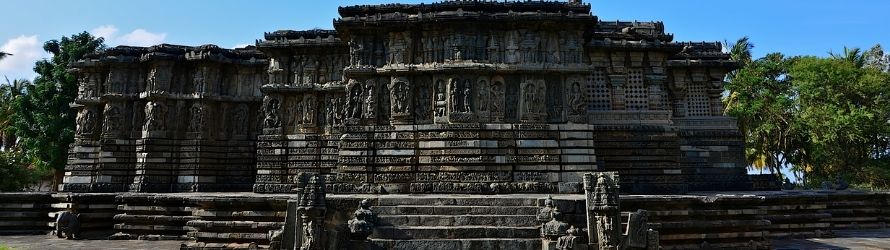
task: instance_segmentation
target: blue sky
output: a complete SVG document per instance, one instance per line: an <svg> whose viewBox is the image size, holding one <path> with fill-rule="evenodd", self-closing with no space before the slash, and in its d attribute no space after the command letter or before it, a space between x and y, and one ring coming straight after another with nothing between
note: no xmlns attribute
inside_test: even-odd
<svg viewBox="0 0 890 250"><path fill-rule="evenodd" d="M337 6L347 5L396 2L383 0L329 1L272 0L263 1L229 0L158 0L154 1L90 0L77 1L63 0L3 0L0 5L0 49L16 54L0 63L0 75L12 78L32 78L33 62L46 56L41 49L44 41L87 30L105 36L110 44L149 45L157 43L196 45L212 43L224 47L249 44L262 37L263 32L284 29L332 28L332 18L337 17ZM868 48L877 43L890 45L890 1L860 0L809 0L805 1L779 0L717 1L687 0L645 0L627 1L607 0L587 1L592 4L592 12L603 20L664 20L668 32L674 33L677 41L729 41L748 35L756 46L754 53L757 57L776 51L791 55L826 55L829 50L840 51L844 46ZM398 1L404 3L416 3L422 1Z"/></svg>

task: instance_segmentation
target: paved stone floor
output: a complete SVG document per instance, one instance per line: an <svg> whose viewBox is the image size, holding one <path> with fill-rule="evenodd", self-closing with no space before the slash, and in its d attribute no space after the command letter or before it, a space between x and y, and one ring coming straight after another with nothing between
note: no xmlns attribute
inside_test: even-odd
<svg viewBox="0 0 890 250"><path fill-rule="evenodd" d="M838 249L890 249L890 229L883 229L881 230L865 230L835 231L836 237L832 238L816 239L799 239L773 240L773 248L780 250L792 250L829 249L833 250Z"/></svg>
<svg viewBox="0 0 890 250"><path fill-rule="evenodd" d="M151 250L178 249L182 241L146 241L124 240L65 240L46 235L26 235L24 236L0 236L0 246L7 246L17 250L64 250L87 249L118 249ZM851 249L864 249L869 250L890 249L890 229L879 230L837 231L835 238L815 239L790 239L773 241L773 248L780 250Z"/></svg>
<svg viewBox="0 0 890 250"><path fill-rule="evenodd" d="M56 250L107 249L122 250L126 249L139 250L148 250L179 249L181 241L149 241L127 240L66 240L47 235L24 235L22 236L0 236L0 246L6 246L16 250Z"/></svg>

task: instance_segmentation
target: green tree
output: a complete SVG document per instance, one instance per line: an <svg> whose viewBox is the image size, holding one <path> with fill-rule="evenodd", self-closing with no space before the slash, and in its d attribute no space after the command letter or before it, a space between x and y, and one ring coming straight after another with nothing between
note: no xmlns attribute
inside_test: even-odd
<svg viewBox="0 0 890 250"><path fill-rule="evenodd" d="M14 111L11 128L19 138L19 145L28 158L32 160L34 165L41 169L55 171L53 187L60 182L67 156L68 145L73 142L73 137L75 125L75 113L68 105L73 102L77 93L77 83L74 75L68 72L68 64L82 58L87 54L95 52L104 48L104 39L92 36L87 31L67 37L63 37L59 40L52 40L45 42L43 49L53 55L49 60L45 59L37 62L34 69L38 75L35 79L33 85L29 85L25 91L29 94L15 100L13 107Z"/></svg>
<svg viewBox="0 0 890 250"><path fill-rule="evenodd" d="M22 79L10 82L7 77L5 85L0 85L0 150L11 150L15 145L17 139L10 127L11 127L14 110L12 105L15 100L22 97L25 93L25 89L30 83L29 81Z"/></svg>
<svg viewBox="0 0 890 250"><path fill-rule="evenodd" d="M787 77L787 65L792 61L777 53L772 53L763 58L752 61L737 71L734 77L726 85L727 90L733 94L734 102L728 102L726 109L728 114L738 118L740 127L745 137L746 147L746 157L752 168L769 170L782 178L781 169L789 163L793 155L797 153L795 149L800 143L799 131L801 126L793 121L793 117L795 110L793 88Z"/></svg>
<svg viewBox="0 0 890 250"><path fill-rule="evenodd" d="M0 192L7 192L22 191L23 188L31 184L35 181L35 171L34 171L28 167L28 162L24 156L18 151L0 151Z"/></svg>
<svg viewBox="0 0 890 250"><path fill-rule="evenodd" d="M836 176L842 176L864 185L879 187L890 187L890 171L887 154L889 149L887 140L890 135L890 95L890 75L875 68L866 67L865 56L857 49L845 49L844 56L833 55L829 58L805 57L796 60L789 69L789 76L797 92L797 104L800 112L794 118L807 125L806 136L808 143L804 149L808 152L802 162L808 166L807 173L813 181L830 180Z"/></svg>
<svg viewBox="0 0 890 250"><path fill-rule="evenodd" d="M739 39L733 44L729 46L729 50L730 58L738 63L739 69L743 69L753 62L751 52L754 47L754 44L750 42L748 37L746 36ZM729 107L734 106L738 98L738 93L731 88L727 88L728 92L724 100L724 115L729 111ZM739 70L733 70L727 74L725 81L728 82L732 82L738 74Z"/></svg>

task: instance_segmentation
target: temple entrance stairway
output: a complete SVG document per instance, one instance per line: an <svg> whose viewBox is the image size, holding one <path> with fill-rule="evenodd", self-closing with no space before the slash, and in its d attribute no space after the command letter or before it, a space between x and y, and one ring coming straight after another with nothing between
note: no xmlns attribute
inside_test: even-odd
<svg viewBox="0 0 890 250"><path fill-rule="evenodd" d="M385 249L541 249L540 224L536 219L538 197L510 196L444 196L390 197L380 197L373 209L378 215L378 224L370 238L374 244Z"/></svg>

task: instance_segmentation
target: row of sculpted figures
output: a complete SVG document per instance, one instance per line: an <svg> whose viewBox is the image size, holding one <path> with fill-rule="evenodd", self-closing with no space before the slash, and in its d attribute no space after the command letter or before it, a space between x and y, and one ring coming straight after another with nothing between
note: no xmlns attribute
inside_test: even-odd
<svg viewBox="0 0 890 250"><path fill-rule="evenodd" d="M157 131L170 132L168 137L174 137L178 134L189 135L193 137L226 139L227 138L245 138L254 133L250 103L218 103L197 101L153 100L151 101L111 102L104 104L82 106L79 110L76 119L76 136L83 138L94 138L100 135L104 138L113 138L128 137L132 135L129 131ZM139 109L139 105L144 105L141 111Z"/></svg>
<svg viewBox="0 0 890 250"><path fill-rule="evenodd" d="M364 79L349 79L344 90L313 90L295 94L270 94L265 97L263 103L263 127L269 129L287 127L296 129L300 128L326 126L398 124L467 123L537 122L562 123L570 121L581 123L586 112L587 105L581 76L528 75L483 76L477 75L419 75L411 76L376 77ZM579 119L569 119L572 117L583 117Z"/></svg>
<svg viewBox="0 0 890 250"><path fill-rule="evenodd" d="M523 64L549 63L554 64L572 64L583 63L584 41L581 31L563 30L559 31L526 29L500 30L484 30L467 27L460 28L425 30L420 32L400 31L377 34L362 34L353 36L348 43L350 48L350 65L355 66L371 65L380 66L388 64L409 64L442 63L449 61L473 61L490 63Z"/></svg>
<svg viewBox="0 0 890 250"><path fill-rule="evenodd" d="M79 72L78 97L82 99L98 98L105 95L120 95L137 94L142 92L156 94L189 94L240 97L255 97L260 95L259 88L266 80L266 74L260 74L257 67L238 67L210 64L179 65L175 66L173 62L154 62L143 64L115 64L103 69L85 69Z"/></svg>
<svg viewBox="0 0 890 250"><path fill-rule="evenodd" d="M274 56L270 59L269 64L268 72L270 76L269 81L270 84L289 84L302 85L318 83L322 84L333 81L342 81L343 69L346 65L348 56L346 54L334 53L329 54L301 54L289 56Z"/></svg>

